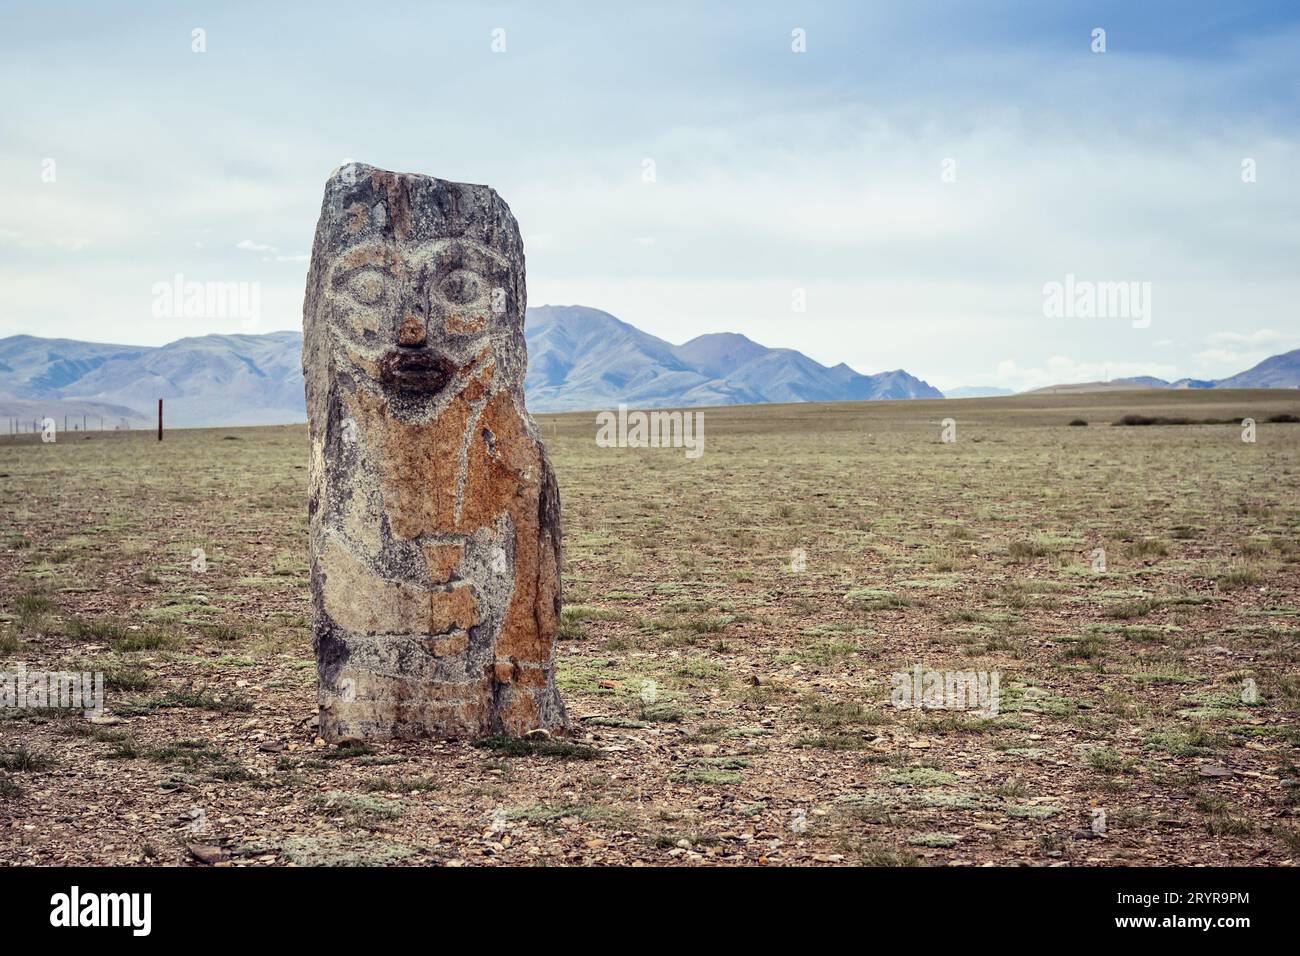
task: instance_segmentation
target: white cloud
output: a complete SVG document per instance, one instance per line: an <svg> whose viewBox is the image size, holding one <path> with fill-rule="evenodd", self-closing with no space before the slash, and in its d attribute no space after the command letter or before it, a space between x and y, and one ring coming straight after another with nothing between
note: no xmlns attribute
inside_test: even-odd
<svg viewBox="0 0 1300 956"><path fill-rule="evenodd" d="M53 236L45 239L37 238L23 238L18 232L11 232L6 238L13 237L21 248L32 250L54 249L62 251L77 252L90 245L90 240L84 237L64 236Z"/></svg>
<svg viewBox="0 0 1300 956"><path fill-rule="evenodd" d="M1295 340L1296 336L1292 333L1280 333L1271 329L1261 329L1251 333L1240 333L1228 331L1214 333L1206 337L1207 343L1215 346L1228 345L1246 345L1254 347L1276 347Z"/></svg>
<svg viewBox="0 0 1300 956"><path fill-rule="evenodd" d="M236 244L236 248L241 250L266 253L276 253L278 250L276 246L248 239L244 239Z"/></svg>
<svg viewBox="0 0 1300 956"><path fill-rule="evenodd" d="M1231 366L1234 371L1242 371L1268 357L1300 347L1300 334L1281 332L1270 329L1260 329L1251 333L1240 333L1229 331L1216 332L1206 336L1205 341L1209 347L1195 354L1196 361L1215 366Z"/></svg>

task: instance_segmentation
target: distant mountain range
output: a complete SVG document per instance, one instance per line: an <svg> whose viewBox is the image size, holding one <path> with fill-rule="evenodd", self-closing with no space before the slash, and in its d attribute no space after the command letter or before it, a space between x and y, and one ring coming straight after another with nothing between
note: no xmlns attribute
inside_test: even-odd
<svg viewBox="0 0 1300 956"><path fill-rule="evenodd" d="M0 340L0 417L30 421L49 414L60 424L67 414L70 428L85 415L89 426L141 426L153 422L158 398L164 398L166 423L178 426L272 424L305 421L299 331L260 334L212 335L182 339L161 347L121 346L19 335ZM526 332L530 362L525 386L530 411L602 410L624 403L637 408L755 403L941 397L941 392L900 370L864 377L843 364L828 368L794 350L767 348L735 333L703 335L677 347L598 310L577 306L545 306L527 311Z"/></svg>
<svg viewBox="0 0 1300 956"><path fill-rule="evenodd" d="M62 415L69 415L69 428L84 413L91 428L101 415L107 428L125 424L134 427L155 421L157 399L164 399L165 422L176 426L273 424L306 420L300 363L301 333L284 331L261 335L212 335L182 339L160 347L121 346L19 335L0 340L0 415L29 421L49 413L62 428Z"/></svg>
<svg viewBox="0 0 1300 956"><path fill-rule="evenodd" d="M28 423L48 415L70 428L84 421L90 427L146 427L154 421L157 399L165 399L166 423L176 426L275 424L305 420L299 331L285 331L259 335L212 335L182 339L160 347L125 346L18 335L0 340L0 431L6 431L9 417ZM865 376L844 365L824 366L795 350L767 348L737 333L710 333L676 346L601 311L580 306L544 306L528 310L526 336L530 356L525 388L530 411L542 412L606 409L624 403L634 408L944 397L938 390L900 369ZM1071 392L1123 388L1300 388L1300 349L1270 358L1247 371L1219 381L1138 379L1056 386L1036 391ZM950 398L1010 394L987 386L951 390Z"/></svg>
<svg viewBox="0 0 1300 956"><path fill-rule="evenodd" d="M1263 388L1300 388L1300 349L1268 358L1247 370L1227 378L1216 380L1205 380L1186 378L1170 381L1151 376L1140 376L1117 379L1106 382L1091 382L1054 385L1032 390L1034 394L1049 393L1061 394L1128 390L1145 388L1158 389Z"/></svg>
<svg viewBox="0 0 1300 956"><path fill-rule="evenodd" d="M676 346L599 310L578 306L544 306L529 310L525 329L530 358L525 386L530 410L561 411L609 408L621 402L639 408L870 399L941 398L941 392L901 370L863 376L843 363L827 368L795 350L767 348L737 333L708 333Z"/></svg>

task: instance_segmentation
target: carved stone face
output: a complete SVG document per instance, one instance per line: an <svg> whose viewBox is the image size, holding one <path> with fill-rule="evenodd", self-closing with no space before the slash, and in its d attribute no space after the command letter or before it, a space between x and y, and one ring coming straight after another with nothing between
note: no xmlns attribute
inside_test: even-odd
<svg viewBox="0 0 1300 956"><path fill-rule="evenodd" d="M510 333L513 320L506 307L512 279L507 260L473 240L436 240L411 249L375 241L353 247L332 268L326 282L330 323L339 339L337 356L353 371L377 383L402 405L421 406L435 402L450 386L467 381L495 350L492 339Z"/></svg>
<svg viewBox="0 0 1300 956"><path fill-rule="evenodd" d="M338 371L372 393L381 393L401 421L423 421L453 401L487 364L492 364L500 385L522 388L522 311L524 280L517 228L508 210L491 189L428 179L400 182L395 175L357 166L364 175L335 176L325 197L337 252L314 282L318 284L322 314L332 339L332 359Z"/></svg>

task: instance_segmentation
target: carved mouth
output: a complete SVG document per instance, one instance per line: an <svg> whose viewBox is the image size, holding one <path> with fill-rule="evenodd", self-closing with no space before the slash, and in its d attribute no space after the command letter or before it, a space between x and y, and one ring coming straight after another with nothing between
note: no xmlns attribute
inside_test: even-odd
<svg viewBox="0 0 1300 956"><path fill-rule="evenodd" d="M399 391L428 394L436 392L444 386L456 369L446 359L426 351L394 351L386 354L379 364L380 379L383 384Z"/></svg>

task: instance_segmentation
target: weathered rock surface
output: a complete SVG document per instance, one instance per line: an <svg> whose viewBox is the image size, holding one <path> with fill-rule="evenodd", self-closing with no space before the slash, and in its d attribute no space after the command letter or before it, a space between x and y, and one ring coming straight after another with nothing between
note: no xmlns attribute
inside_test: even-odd
<svg viewBox="0 0 1300 956"><path fill-rule="evenodd" d="M337 171L327 183L308 278L304 312L303 364L311 445L309 510L315 647L319 674L320 733L328 741L524 733L568 726L564 709L554 686L554 645L561 607L559 493L541 439L525 408L525 268L519 227L504 201L490 188L353 164Z"/></svg>

